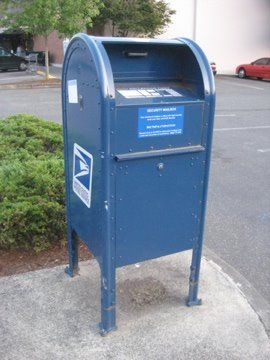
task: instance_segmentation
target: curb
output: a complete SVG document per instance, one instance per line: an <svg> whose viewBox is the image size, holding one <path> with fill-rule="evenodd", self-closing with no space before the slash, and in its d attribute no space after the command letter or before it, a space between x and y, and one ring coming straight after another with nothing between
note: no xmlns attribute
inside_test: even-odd
<svg viewBox="0 0 270 360"><path fill-rule="evenodd" d="M42 83L40 84L39 85L38 80L36 84L26 84L28 83L20 84L8 84L0 85L0 90L8 90L23 89L27 89L44 88L60 88L61 86L61 82L57 83L50 83L46 84Z"/></svg>
<svg viewBox="0 0 270 360"><path fill-rule="evenodd" d="M226 277L228 281L232 283L246 300L257 315L265 330L268 337L270 338L270 305L266 299L258 292L248 280L233 267L222 259L211 250L208 247L204 246L204 250L203 255L206 261L211 262L216 269Z"/></svg>
<svg viewBox="0 0 270 360"><path fill-rule="evenodd" d="M44 76L44 78L46 74L44 74L46 73L40 70L37 70L36 73L38 75ZM58 78L52 75L49 75L49 79L56 79Z"/></svg>

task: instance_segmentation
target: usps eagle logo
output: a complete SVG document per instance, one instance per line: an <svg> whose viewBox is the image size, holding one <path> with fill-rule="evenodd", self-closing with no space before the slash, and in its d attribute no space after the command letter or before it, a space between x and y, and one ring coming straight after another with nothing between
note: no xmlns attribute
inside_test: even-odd
<svg viewBox="0 0 270 360"><path fill-rule="evenodd" d="M74 142L73 161L73 191L89 209L91 205L91 196L92 180L93 160L93 156L87 151L80 146Z"/></svg>

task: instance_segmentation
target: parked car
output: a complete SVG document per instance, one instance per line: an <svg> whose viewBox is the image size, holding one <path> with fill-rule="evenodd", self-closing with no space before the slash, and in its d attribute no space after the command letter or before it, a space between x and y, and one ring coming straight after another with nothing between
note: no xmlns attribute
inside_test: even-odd
<svg viewBox="0 0 270 360"><path fill-rule="evenodd" d="M242 64L236 67L236 74L239 78L252 77L256 77L261 80L264 79L270 79L270 58L261 58L249 64Z"/></svg>
<svg viewBox="0 0 270 360"><path fill-rule="evenodd" d="M23 71L27 69L27 61L22 57L16 55L10 52L4 48L2 47L0 47L0 70L5 71L11 69L18 69L19 71Z"/></svg>
<svg viewBox="0 0 270 360"><path fill-rule="evenodd" d="M217 72L216 63L215 62L211 62L210 65L214 76L216 76Z"/></svg>

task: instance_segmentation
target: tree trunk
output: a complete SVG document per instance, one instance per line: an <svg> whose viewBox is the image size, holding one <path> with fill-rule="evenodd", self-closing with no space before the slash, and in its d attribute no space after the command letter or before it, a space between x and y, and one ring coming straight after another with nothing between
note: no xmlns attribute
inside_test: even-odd
<svg viewBox="0 0 270 360"><path fill-rule="evenodd" d="M50 77L49 72L49 58L48 41L48 36L45 36L45 80L49 80Z"/></svg>
<svg viewBox="0 0 270 360"><path fill-rule="evenodd" d="M105 25L103 24L97 24L99 25L95 25L91 28L87 27L87 34L89 35L100 36L104 36L104 29Z"/></svg>

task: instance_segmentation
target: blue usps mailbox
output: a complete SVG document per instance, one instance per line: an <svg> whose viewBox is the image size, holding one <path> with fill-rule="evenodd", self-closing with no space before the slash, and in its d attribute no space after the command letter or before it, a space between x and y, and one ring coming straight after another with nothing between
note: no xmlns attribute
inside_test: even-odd
<svg viewBox="0 0 270 360"><path fill-rule="evenodd" d="M78 269L78 237L84 241L99 263L101 271L101 335L115 329L116 268L126 265L186 250L193 249L187 305L199 305L198 286L212 137L215 101L213 76L208 62L202 51L193 41L185 39L166 40L92 37L80 33L72 39L67 48L63 69L62 94L65 155L69 265L67 272L71 277Z"/></svg>

